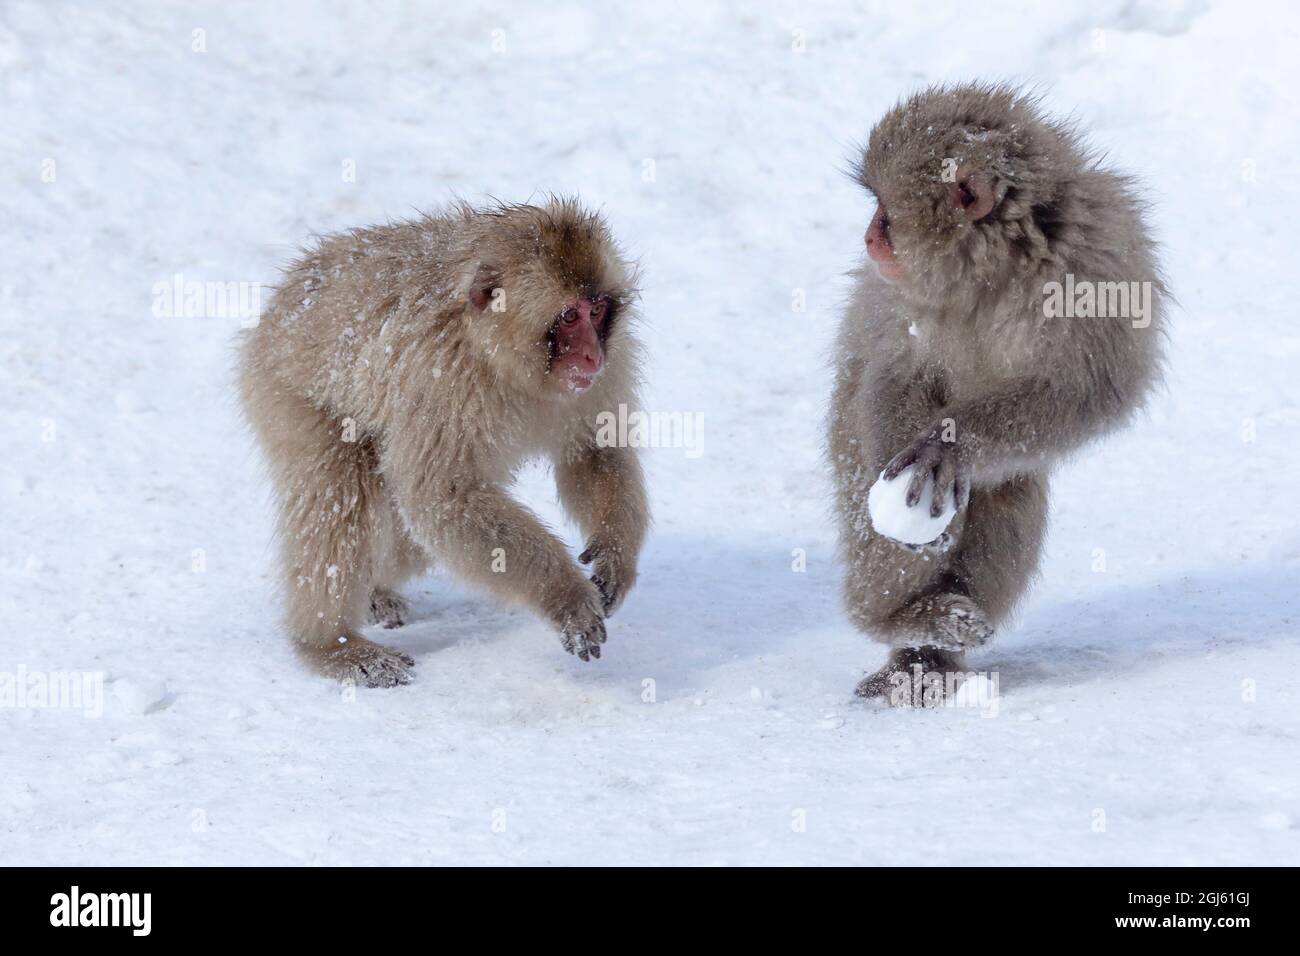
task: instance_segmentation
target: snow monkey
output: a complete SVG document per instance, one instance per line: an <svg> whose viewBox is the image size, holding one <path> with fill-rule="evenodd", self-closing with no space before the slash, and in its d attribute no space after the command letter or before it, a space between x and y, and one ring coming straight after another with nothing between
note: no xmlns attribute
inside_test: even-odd
<svg viewBox="0 0 1300 956"><path fill-rule="evenodd" d="M1047 516L1050 472L1057 461L1131 418L1160 375L1165 291L1134 183L1099 164L1070 125L1044 117L1035 98L1005 85L973 84L929 88L894 106L874 128L855 174L877 203L864 241L872 266L860 270L839 334L829 436L845 570L844 597L853 622L892 650L885 666L858 685L859 696L889 696L895 704L919 702L898 688L920 689L914 676L961 672L965 650L985 645L1019 600L1037 569ZM877 531L868 508L868 492L878 479L899 479L900 509L928 507L932 517L957 508L947 531L925 545L903 545Z"/></svg>
<svg viewBox="0 0 1300 956"><path fill-rule="evenodd" d="M559 631L564 648L585 661L600 657L608 617L632 587L648 518L642 471L633 449L597 443L599 412L636 403L638 348L632 334L635 277L602 219L565 198L540 205L455 206L443 214L325 237L290 267L261 320L242 343L241 391L245 410L266 455L278 498L280 543L288 628L304 661L322 674L372 687L408 683L413 659L361 636L366 617L389 628L404 623L405 603L395 589L435 559L462 577L532 607ZM575 563L560 540L506 491L520 462L536 454L552 459L561 502L586 534L586 547Z"/></svg>

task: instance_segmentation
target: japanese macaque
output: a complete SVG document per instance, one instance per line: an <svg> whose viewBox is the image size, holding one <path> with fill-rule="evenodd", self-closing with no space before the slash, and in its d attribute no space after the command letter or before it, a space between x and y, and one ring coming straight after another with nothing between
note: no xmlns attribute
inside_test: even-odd
<svg viewBox="0 0 1300 956"><path fill-rule="evenodd" d="M906 704L918 701L894 689L921 686L914 677L962 671L965 651L986 644L1009 616L1037 570L1047 517L1050 471L1062 458L1124 423L1138 410L1160 374L1165 289L1132 181L1099 165L1070 125L1044 117L1036 99L1008 86L975 84L930 88L893 107L873 130L855 176L878 202L864 240L871 263L861 269L839 333L829 438L846 572L843 595L854 624L892 649L886 666L860 683L857 694ZM875 531L867 506L868 492L878 478L893 479L911 465L905 504L939 513L953 503L958 511L943 535L924 546L903 545Z"/></svg>
<svg viewBox="0 0 1300 956"><path fill-rule="evenodd" d="M263 316L242 345L241 391L245 409L268 460L279 504L279 536L288 628L304 661L322 674L372 687L408 683L413 659L361 635L368 618L389 628L403 623L406 606L396 589L435 560L463 578L532 607L559 632L564 648L584 661L601 656L606 617L617 609L633 583L649 516L641 469L633 449L597 444L597 415L636 402L639 351L632 333L635 276L601 219L570 200L553 199L543 205L457 206L441 215L326 237L290 267ZM585 533L586 548L575 562L560 539L506 492L517 466L535 454L552 459L561 503Z"/></svg>

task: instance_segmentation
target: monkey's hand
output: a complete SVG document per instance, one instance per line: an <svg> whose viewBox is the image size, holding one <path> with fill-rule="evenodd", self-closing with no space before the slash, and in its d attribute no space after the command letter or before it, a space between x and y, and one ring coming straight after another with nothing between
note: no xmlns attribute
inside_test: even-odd
<svg viewBox="0 0 1300 956"><path fill-rule="evenodd" d="M635 555L628 556L626 549L615 544L603 542L597 535L589 541L587 547L578 558L579 563L591 566L592 572L591 581L602 595L604 614L609 617L618 609L636 578Z"/></svg>
<svg viewBox="0 0 1300 956"><path fill-rule="evenodd" d="M910 465L916 466L907 489L905 502L911 508L920 501L927 479L933 476L934 488L930 506L931 517L938 517L943 513L948 495L952 496L957 512L961 512L969 501L970 489L970 467L958 441L944 439L945 426L937 425L924 433L906 449L898 454L889 462L884 471L884 478L891 481Z"/></svg>
<svg viewBox="0 0 1300 956"><path fill-rule="evenodd" d="M606 631L604 621L603 596L595 585L584 578L579 577L575 586L558 600L551 616L560 631L562 644L567 652L575 654L582 660L599 659L601 655L600 645L606 641Z"/></svg>

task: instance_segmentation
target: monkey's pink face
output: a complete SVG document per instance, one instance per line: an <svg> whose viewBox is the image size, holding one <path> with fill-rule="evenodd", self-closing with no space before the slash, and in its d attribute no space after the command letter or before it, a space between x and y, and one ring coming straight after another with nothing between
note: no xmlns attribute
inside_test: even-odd
<svg viewBox="0 0 1300 956"><path fill-rule="evenodd" d="M592 385L604 364L604 346L610 309L610 298L604 294L591 298L579 298L565 308L551 329L551 354L550 377L558 389L573 395L582 394Z"/></svg>
<svg viewBox="0 0 1300 956"><path fill-rule="evenodd" d="M891 236L889 218L883 203L878 202L875 214L865 235L865 242L869 257L875 263L881 278L894 283L904 276L904 270L896 255Z"/></svg>

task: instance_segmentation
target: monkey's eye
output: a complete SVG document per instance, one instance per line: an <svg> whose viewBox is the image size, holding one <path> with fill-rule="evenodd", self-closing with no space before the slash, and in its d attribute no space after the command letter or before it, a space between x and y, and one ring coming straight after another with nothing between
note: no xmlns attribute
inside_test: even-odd
<svg viewBox="0 0 1300 956"><path fill-rule="evenodd" d="M571 325L579 319L579 314L576 308L571 307L563 312L559 320L565 325Z"/></svg>
<svg viewBox="0 0 1300 956"><path fill-rule="evenodd" d="M605 295L601 295L592 302L590 313L592 321L597 323L603 320L608 312L609 304L609 297Z"/></svg>

